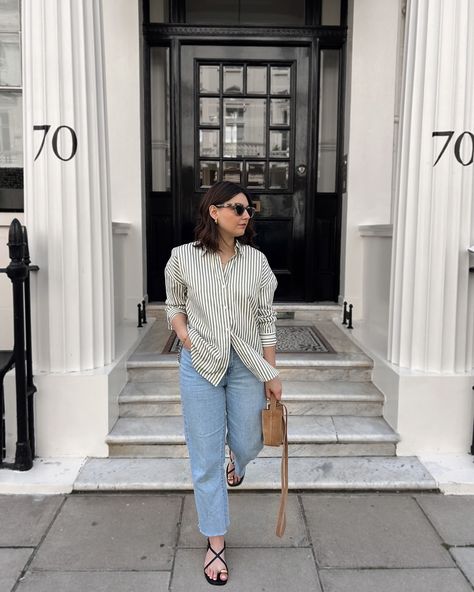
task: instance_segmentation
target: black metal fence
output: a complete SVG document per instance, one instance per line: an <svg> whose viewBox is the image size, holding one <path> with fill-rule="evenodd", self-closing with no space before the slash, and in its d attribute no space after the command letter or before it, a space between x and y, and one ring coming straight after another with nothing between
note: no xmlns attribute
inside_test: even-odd
<svg viewBox="0 0 474 592"><path fill-rule="evenodd" d="M0 268L0 273L6 273L12 282L13 298L13 311L14 345L13 350L0 352L0 468L11 468L16 470L25 471L32 468L35 454L34 408L33 399L36 388L33 381L31 335L30 278L30 271L38 271L38 266L30 264L30 260L26 227L22 226L18 220L14 219L10 225L8 242L10 262L7 268ZM14 367L15 370L17 437L15 459L13 463L5 462L6 452L6 427L4 385L4 378L8 371Z"/></svg>

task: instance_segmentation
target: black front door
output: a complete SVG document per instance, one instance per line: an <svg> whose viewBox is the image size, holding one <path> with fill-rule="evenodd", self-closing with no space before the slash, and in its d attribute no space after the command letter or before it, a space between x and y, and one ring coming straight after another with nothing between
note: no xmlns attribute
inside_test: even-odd
<svg viewBox="0 0 474 592"><path fill-rule="evenodd" d="M343 97L345 30L328 27L274 29L199 27L165 25L158 27L150 25L147 35L150 45L145 53L146 89L145 116L146 120L147 262L149 300L165 300L165 291L163 271L172 247L192 240L199 199L210 185L219 180L231 180L245 186L253 195L259 209L256 219L257 244L267 256L279 282L275 298L279 301L337 301L339 293L339 271L343 177L342 147L344 102Z"/></svg>
<svg viewBox="0 0 474 592"><path fill-rule="evenodd" d="M180 163L178 196L183 242L191 240L199 199L209 186L219 180L235 181L245 187L253 194L258 210L256 216L257 244L266 255L278 280L277 300L302 301L310 290L309 283L314 283L314 275L307 272L307 253L313 251L315 246L312 234L307 232L309 188L309 133L310 83L309 79L310 47L183 45L181 49L180 104Z"/></svg>

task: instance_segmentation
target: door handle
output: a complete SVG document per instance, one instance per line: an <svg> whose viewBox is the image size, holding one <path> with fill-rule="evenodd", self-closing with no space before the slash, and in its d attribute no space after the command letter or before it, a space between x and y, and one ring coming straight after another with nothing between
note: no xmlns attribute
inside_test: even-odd
<svg viewBox="0 0 474 592"><path fill-rule="evenodd" d="M306 174L307 168L305 164L299 164L296 168L296 172L297 176L302 177L304 177Z"/></svg>

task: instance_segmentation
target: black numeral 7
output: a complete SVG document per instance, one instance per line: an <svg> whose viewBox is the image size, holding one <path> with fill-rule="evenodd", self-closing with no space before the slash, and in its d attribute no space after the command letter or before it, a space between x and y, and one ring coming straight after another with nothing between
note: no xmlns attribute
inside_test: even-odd
<svg viewBox="0 0 474 592"><path fill-rule="evenodd" d="M433 166L434 168L438 162L439 161L446 150L454 134L454 131L436 131L432 132L432 137L443 136L447 137L447 139L440 153Z"/></svg>
<svg viewBox="0 0 474 592"><path fill-rule="evenodd" d="M51 127L51 125L34 125L33 128L36 132L36 130L40 130L44 131L44 133L42 141L39 149L34 160L35 161L39 156L44 146L46 138L46 136L48 132Z"/></svg>

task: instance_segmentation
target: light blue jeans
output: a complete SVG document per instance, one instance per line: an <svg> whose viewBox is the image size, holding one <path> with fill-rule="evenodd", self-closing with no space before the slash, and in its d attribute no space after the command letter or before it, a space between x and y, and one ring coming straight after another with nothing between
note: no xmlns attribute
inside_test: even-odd
<svg viewBox="0 0 474 592"><path fill-rule="evenodd" d="M257 456L263 446L261 422L261 411L266 405L264 385L242 362L232 347L231 349L229 365L225 375L218 385L214 386L197 372L192 365L190 352L183 347L180 362L180 384L185 436L190 458L196 508L198 515L198 526L201 533L206 536L217 536L225 534L230 523L229 516L227 487L224 469L226 441L235 458L235 471L238 476L244 475L246 465Z"/></svg>

